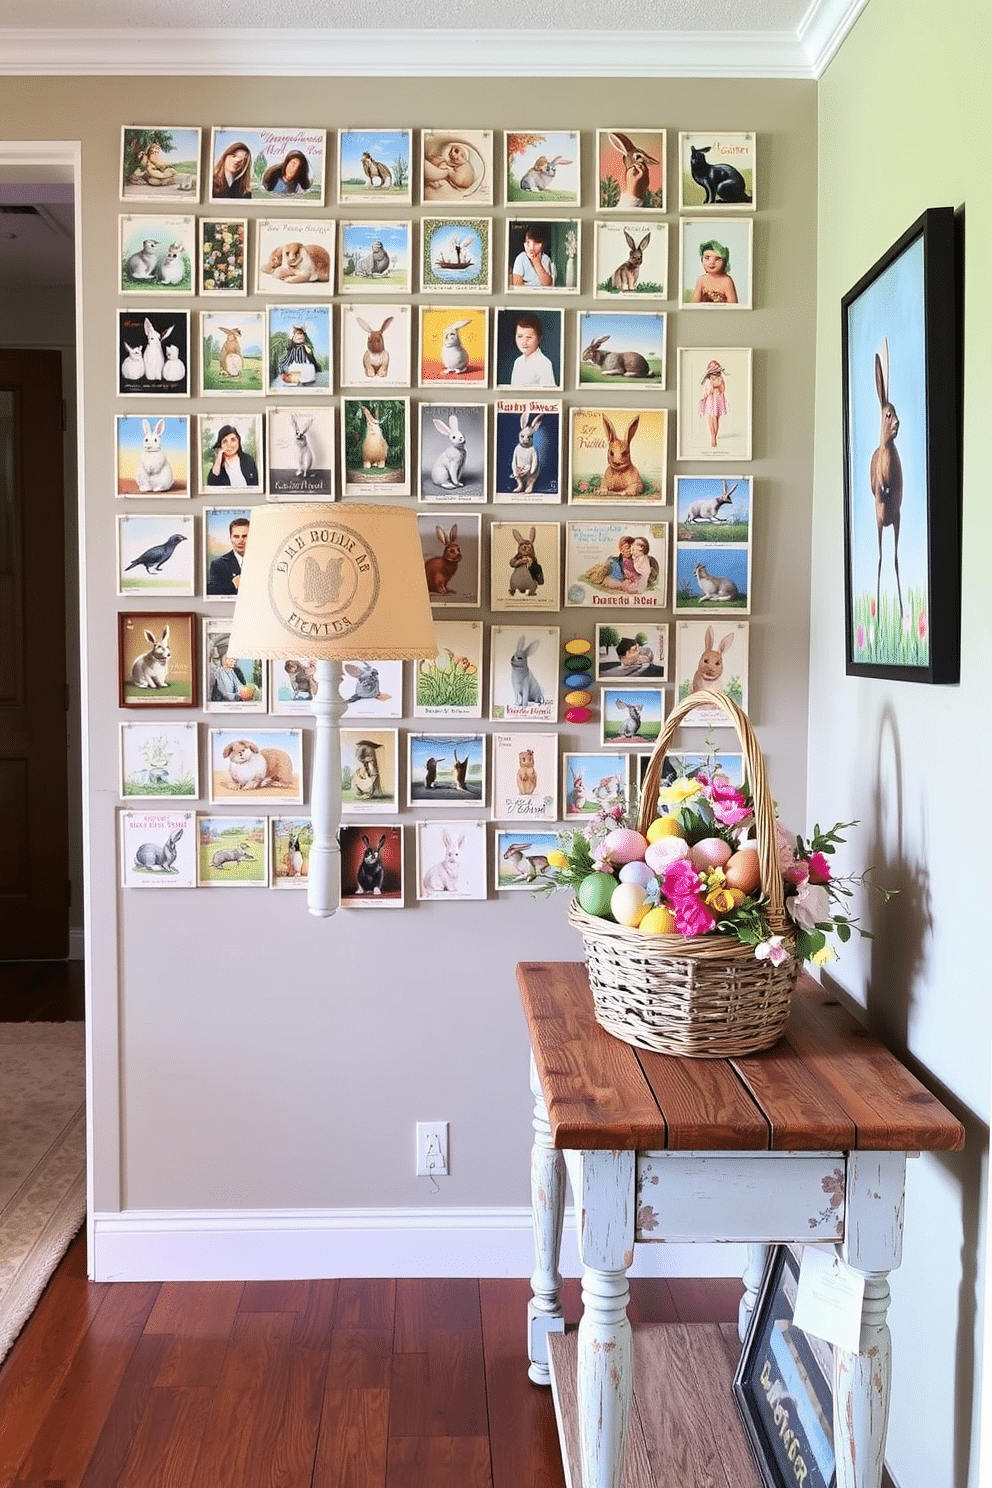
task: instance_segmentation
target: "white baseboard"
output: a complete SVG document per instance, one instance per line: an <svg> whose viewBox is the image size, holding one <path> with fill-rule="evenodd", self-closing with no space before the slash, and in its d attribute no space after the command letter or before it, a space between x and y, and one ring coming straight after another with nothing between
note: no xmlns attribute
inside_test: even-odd
<svg viewBox="0 0 992 1488"><path fill-rule="evenodd" d="M91 1279L98 1281L183 1281L398 1277L528 1277L534 1265L530 1209L453 1209L221 1211L129 1211L91 1215ZM746 1247L734 1244L657 1244L637 1246L631 1276L739 1277L746 1261ZM567 1211L560 1270L564 1276L580 1276L573 1212Z"/></svg>

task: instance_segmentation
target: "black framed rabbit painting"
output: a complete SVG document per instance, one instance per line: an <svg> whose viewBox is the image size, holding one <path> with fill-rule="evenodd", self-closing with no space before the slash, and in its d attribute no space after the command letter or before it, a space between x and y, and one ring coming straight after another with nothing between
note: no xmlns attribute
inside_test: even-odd
<svg viewBox="0 0 992 1488"><path fill-rule="evenodd" d="M851 675L924 682L957 682L959 674L961 559L960 547L959 356L956 320L957 251L953 208L927 210L841 300L844 422L846 671Z"/></svg>

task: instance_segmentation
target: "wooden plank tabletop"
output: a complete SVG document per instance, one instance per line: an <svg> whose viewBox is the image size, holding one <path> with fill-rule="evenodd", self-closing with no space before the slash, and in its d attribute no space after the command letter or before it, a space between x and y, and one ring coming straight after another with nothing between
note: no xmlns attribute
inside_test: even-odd
<svg viewBox="0 0 992 1488"><path fill-rule="evenodd" d="M703 1060L660 1055L625 1044L602 1029L595 1018L584 962L530 962L517 965L517 977L555 1145L559 1148L657 1150L960 1150L965 1139L962 1125L931 1093L830 994L809 977L800 976L786 1033L769 1051L737 1059Z"/></svg>

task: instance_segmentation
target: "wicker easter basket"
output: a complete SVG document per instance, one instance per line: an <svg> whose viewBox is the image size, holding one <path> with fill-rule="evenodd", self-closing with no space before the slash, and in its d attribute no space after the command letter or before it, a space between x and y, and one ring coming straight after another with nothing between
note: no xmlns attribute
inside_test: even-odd
<svg viewBox="0 0 992 1488"><path fill-rule="evenodd" d="M573 898L568 919L582 933L596 1019L609 1033L630 1044L659 1052L698 1058L722 1058L747 1054L770 1046L780 1037L789 1015L793 988L798 974L794 927L784 909L783 881L778 856L773 799L769 791L762 754L746 714L723 693L704 690L691 694L672 711L654 748L641 791L637 828L644 833L655 816L665 754L680 723L691 709L703 706L720 708L737 729L753 800L762 890L768 901L767 916L771 934L780 935L792 953L779 967L755 957L754 948L717 932L694 937L648 935L587 914Z"/></svg>

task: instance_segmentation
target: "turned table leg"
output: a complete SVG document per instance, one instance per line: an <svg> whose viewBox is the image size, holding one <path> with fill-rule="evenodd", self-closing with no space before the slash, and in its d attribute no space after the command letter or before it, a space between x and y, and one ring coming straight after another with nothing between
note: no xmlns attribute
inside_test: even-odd
<svg viewBox="0 0 992 1488"><path fill-rule="evenodd" d="M562 1330L564 1326L560 1297L562 1280L559 1267L565 1200L566 1176L564 1154L553 1147L547 1111L533 1057L531 1061L531 1087L535 1098L533 1124L534 1132L531 1159L531 1198L535 1256L535 1268L531 1278L532 1298L528 1306L528 1336L529 1378L537 1384L550 1385L547 1340L548 1332Z"/></svg>
<svg viewBox="0 0 992 1488"><path fill-rule="evenodd" d="M742 1275L744 1290L739 1304L738 1323L738 1339L743 1343L754 1311L767 1257L770 1246L751 1243L748 1247L748 1260Z"/></svg>

